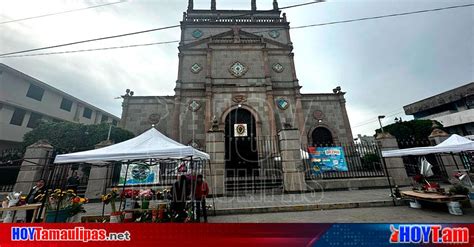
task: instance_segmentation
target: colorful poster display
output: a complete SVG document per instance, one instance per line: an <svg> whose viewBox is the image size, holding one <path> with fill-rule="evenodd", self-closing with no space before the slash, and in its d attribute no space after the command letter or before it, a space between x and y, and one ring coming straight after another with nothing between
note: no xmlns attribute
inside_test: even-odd
<svg viewBox="0 0 474 247"><path fill-rule="evenodd" d="M125 185L138 185L155 184L159 183L159 165L150 166L145 163L135 163L129 165L127 170L127 165L123 164L121 169L120 176L119 184L123 185L125 181Z"/></svg>
<svg viewBox="0 0 474 247"><path fill-rule="evenodd" d="M313 175L317 175L326 172L339 172L348 171L347 163L346 162L344 152L342 147L308 147L308 150L311 167L312 173Z"/></svg>

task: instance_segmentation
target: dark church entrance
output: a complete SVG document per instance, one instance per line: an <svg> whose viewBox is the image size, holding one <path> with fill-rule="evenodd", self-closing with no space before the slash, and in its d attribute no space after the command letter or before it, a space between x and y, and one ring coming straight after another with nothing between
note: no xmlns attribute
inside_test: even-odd
<svg viewBox="0 0 474 247"><path fill-rule="evenodd" d="M325 146L332 145L333 143L333 138L331 132L326 128L322 127L318 127L314 129L311 135L312 141L312 145L315 146Z"/></svg>
<svg viewBox="0 0 474 247"><path fill-rule="evenodd" d="M225 125L225 143L226 177L239 177L258 176L258 155L257 146L256 125L255 120L250 111L239 107L233 110L226 116Z"/></svg>

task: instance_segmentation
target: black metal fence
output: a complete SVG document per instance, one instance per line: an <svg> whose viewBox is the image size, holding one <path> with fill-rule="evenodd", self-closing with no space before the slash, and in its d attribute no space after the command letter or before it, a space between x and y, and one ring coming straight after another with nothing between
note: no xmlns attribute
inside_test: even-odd
<svg viewBox="0 0 474 247"><path fill-rule="evenodd" d="M474 152L461 152L459 155L461 159L462 163L464 167L464 169L468 170L470 173L474 173Z"/></svg>
<svg viewBox="0 0 474 247"><path fill-rule="evenodd" d="M12 191L18 175L23 158L24 152L20 149L9 149L0 151L0 192L7 192Z"/></svg>
<svg viewBox="0 0 474 247"><path fill-rule="evenodd" d="M314 172L315 163L311 161L310 153L308 151L308 146L302 147L301 154L305 170L305 175L306 179L336 179L353 178L376 177L381 177L385 176L382 160L381 153L376 143L337 143L339 144L315 145L316 151L318 148L337 147L341 147L344 153L344 156L348 171L336 171Z"/></svg>
<svg viewBox="0 0 474 247"><path fill-rule="evenodd" d="M448 177L443 161L440 154L427 154L429 155L417 156L404 156L402 157L408 177L412 177L420 174L420 159L424 156L432 166L432 170L434 174L430 179L436 181L447 181ZM398 146L400 149L418 147L432 146L436 143L434 143L428 139L423 139L419 140L397 140Z"/></svg>

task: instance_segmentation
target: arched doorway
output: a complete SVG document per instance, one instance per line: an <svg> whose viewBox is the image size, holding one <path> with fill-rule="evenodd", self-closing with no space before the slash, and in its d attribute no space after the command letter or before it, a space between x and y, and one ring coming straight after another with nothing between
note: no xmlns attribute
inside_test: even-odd
<svg viewBox="0 0 474 247"><path fill-rule="evenodd" d="M258 168L258 158L256 130L256 123L254 118L250 111L239 107L229 112L225 120L225 149L226 171L226 177L236 177L255 176Z"/></svg>
<svg viewBox="0 0 474 247"><path fill-rule="evenodd" d="M332 145L333 143L333 138L331 132L326 128L322 127L318 127L313 130L311 135L312 141L312 145L315 146L323 146Z"/></svg>

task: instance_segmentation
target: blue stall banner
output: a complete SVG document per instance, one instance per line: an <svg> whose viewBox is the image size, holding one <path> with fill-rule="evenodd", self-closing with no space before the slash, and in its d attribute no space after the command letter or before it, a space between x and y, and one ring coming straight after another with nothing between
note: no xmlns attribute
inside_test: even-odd
<svg viewBox="0 0 474 247"><path fill-rule="evenodd" d="M313 175L317 175L326 172L334 171L338 172L343 171L348 171L347 163L346 162L344 152L342 147L308 147L308 150L311 167L312 173Z"/></svg>

